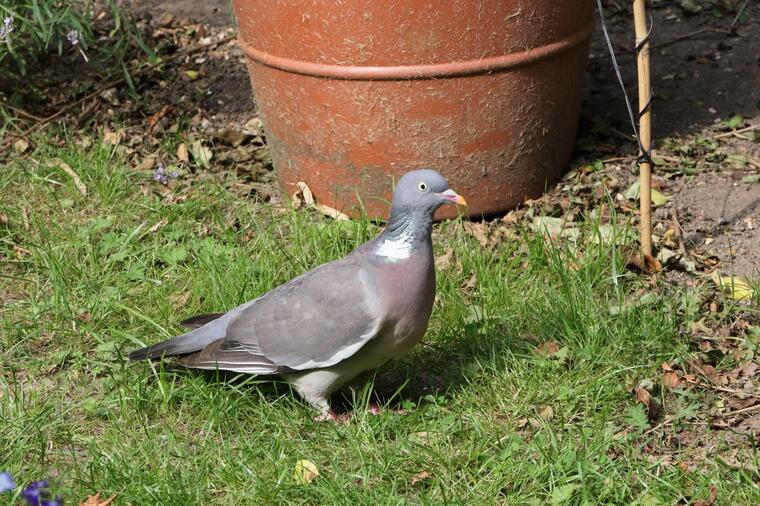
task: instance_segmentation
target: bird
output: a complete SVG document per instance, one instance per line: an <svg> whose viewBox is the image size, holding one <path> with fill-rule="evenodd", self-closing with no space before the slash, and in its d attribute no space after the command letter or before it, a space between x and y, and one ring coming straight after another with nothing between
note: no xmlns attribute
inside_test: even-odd
<svg viewBox="0 0 760 506"><path fill-rule="evenodd" d="M359 246L342 258L321 265L227 312L198 315L181 322L192 330L162 342L131 352L128 358L133 361L160 359L178 355L180 364L193 369L224 370L257 375L277 375L286 380L301 397L318 412L314 420L339 420L329 404L329 396L358 376L404 354L421 340L427 329L436 293L435 268L431 236L434 213L444 204L466 205L465 199L450 188L445 178L433 169L421 169L406 173L397 181L392 198L390 216L384 229L378 236Z"/></svg>

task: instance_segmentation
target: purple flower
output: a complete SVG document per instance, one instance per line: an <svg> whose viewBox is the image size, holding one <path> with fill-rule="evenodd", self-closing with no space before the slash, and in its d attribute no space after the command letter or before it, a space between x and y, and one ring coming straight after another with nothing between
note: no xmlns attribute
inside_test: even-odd
<svg viewBox="0 0 760 506"><path fill-rule="evenodd" d="M6 472L0 472L0 494L11 491L16 488L16 484L13 479L10 473Z"/></svg>
<svg viewBox="0 0 760 506"><path fill-rule="evenodd" d="M8 36L13 30L13 19L10 15L4 18L2 26L0 26L0 42L4 42L4 41L8 40Z"/></svg>
<svg viewBox="0 0 760 506"><path fill-rule="evenodd" d="M49 482L44 480L32 482L22 491L21 496L25 499L29 506L62 506L62 500L59 496L53 499L49 498L50 493L46 490L49 486Z"/></svg>
<svg viewBox="0 0 760 506"><path fill-rule="evenodd" d="M178 178L178 172L174 171L168 172L163 165L159 161L159 166L155 170L153 175L153 179L161 184L166 185L172 180Z"/></svg>
<svg viewBox="0 0 760 506"><path fill-rule="evenodd" d="M78 46L80 43L81 39L81 35L79 31L77 30L71 30L67 33L66 37L69 42L72 46Z"/></svg>
<svg viewBox="0 0 760 506"><path fill-rule="evenodd" d="M50 485L46 480L32 482L22 491L21 495L27 502L31 506L41 506L45 489Z"/></svg>

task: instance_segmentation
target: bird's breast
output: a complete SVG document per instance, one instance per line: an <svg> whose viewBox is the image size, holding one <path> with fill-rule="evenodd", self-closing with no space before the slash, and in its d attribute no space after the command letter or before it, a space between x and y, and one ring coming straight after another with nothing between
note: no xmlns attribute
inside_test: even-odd
<svg viewBox="0 0 760 506"><path fill-rule="evenodd" d="M435 277L432 254L427 251L413 254L403 262L381 265L376 277L376 286L386 306L386 314L387 330L382 337L383 344L393 356L398 356L421 339L427 327L435 296Z"/></svg>

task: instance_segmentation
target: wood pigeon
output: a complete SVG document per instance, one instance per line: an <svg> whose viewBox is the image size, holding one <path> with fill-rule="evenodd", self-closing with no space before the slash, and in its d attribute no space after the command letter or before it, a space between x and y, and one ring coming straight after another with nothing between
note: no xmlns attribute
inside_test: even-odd
<svg viewBox="0 0 760 506"><path fill-rule="evenodd" d="M449 188L445 179L436 170L425 169L408 172L397 183L393 197L390 219L384 231L377 237L361 245L343 258L324 264L268 292L225 313L201 315L185 320L184 325L197 328L166 341L133 352L128 356L132 360L159 359L164 356L181 356L180 363L189 368L232 371L260 375L281 375L312 406L320 412L318 419L337 419L328 402L329 395L357 376L405 353L422 338L427 328L435 297L436 286L431 234L434 213L442 205L448 203L466 205L465 199Z"/></svg>

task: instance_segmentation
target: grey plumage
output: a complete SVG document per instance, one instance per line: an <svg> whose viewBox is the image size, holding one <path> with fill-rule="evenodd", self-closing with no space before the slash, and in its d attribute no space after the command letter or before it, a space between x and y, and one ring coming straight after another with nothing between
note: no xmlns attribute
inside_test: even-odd
<svg viewBox="0 0 760 506"><path fill-rule="evenodd" d="M438 207L447 202L464 203L463 199L450 189L443 177L433 170L419 170L407 174L400 179L394 193L390 219L384 232L376 238L358 247L344 258L322 265L255 299L222 314L199 315L182 323L194 329L167 341L133 352L130 356L132 360L155 359L175 354L186 367L202 369L219 369L263 375L280 374L293 385L300 395L325 416L330 416L329 395L362 372L372 369L404 353L421 339L427 327L435 295L435 274L430 234L433 216Z"/></svg>

